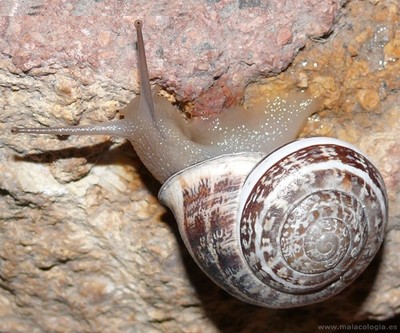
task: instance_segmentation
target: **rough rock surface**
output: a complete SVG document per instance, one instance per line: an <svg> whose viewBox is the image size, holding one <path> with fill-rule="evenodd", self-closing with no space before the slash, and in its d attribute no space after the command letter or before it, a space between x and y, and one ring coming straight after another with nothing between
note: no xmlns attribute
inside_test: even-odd
<svg viewBox="0 0 400 333"><path fill-rule="evenodd" d="M162 86L174 92L181 102L193 102L194 112L205 114L221 111L225 107L237 103L242 98L244 89L249 82L257 80L262 76L278 73L290 63L298 50L305 45L308 36L319 37L330 30L339 7L340 0L262 1L258 0L184 1L118 1L114 0L94 1L17 1L3 3L2 12L30 16L9 18L2 18L3 36L6 45L1 45L4 54L10 55L17 70L28 71L39 68L42 72L55 67L67 67L90 68L126 87L134 87L135 78L128 74L136 69L136 55L132 48L134 36L133 19L143 19L150 74ZM38 24L37 16L49 11L63 15L62 23L59 15L49 15ZM64 15L92 15L89 17L77 17ZM76 78L79 84L82 78Z"/></svg>
<svg viewBox="0 0 400 333"><path fill-rule="evenodd" d="M375 161L386 181L390 202L390 219L383 247L375 261L356 282L341 294L323 303L298 309L272 310L249 306L229 296L210 281L194 264L182 244L172 215L159 204L156 197L159 185L145 170L128 143L103 137L70 138L13 136L8 132L13 125L44 125L87 123L112 119L137 91L136 56L132 46L132 22L137 16L145 19L151 74L166 88L170 88L186 101L208 93L212 78L221 74L216 66L203 69L205 76L195 81L193 71L201 71L201 58L207 67L214 58L212 51L194 50L194 46L212 40L204 31L218 18L240 17L247 10L253 20L244 19L241 33L231 32L235 45L250 45L257 36L257 21L272 20L262 16L264 1L222 1L197 1L203 7L194 15L190 9L194 2L176 5L172 2L108 1L43 1L18 1L1 3L0 8L5 14L32 15L49 11L60 16L0 17L0 124L0 332L308 332L318 330L318 325L336 325L393 318L400 313L400 189L399 185L400 151L400 6L397 0L350 1L342 10L330 36L309 40L288 69L278 76L259 81L247 89L245 99L248 104L261 96L280 93L296 86L306 88L322 99L321 111L310 119L302 135L321 135L338 137L359 146ZM263 74L262 66L276 73L287 65L308 34L321 34L328 30L339 2L321 1L298 1L305 7L322 2L328 9L326 22L312 21L313 28L300 27L283 53L266 41L257 41L258 49L251 55L254 65L228 89L239 97L248 81ZM187 34L187 49L179 48L171 43L183 37L184 23L197 29ZM226 57L225 62L246 63L248 53L236 52ZM95 17L98 13L133 15L119 19ZM271 32L288 19L274 16ZM198 69L185 67L188 59L198 59ZM94 16L88 17L67 17L78 13ZM225 91L218 88L209 97ZM224 74L226 80L233 72L228 71Z"/></svg>

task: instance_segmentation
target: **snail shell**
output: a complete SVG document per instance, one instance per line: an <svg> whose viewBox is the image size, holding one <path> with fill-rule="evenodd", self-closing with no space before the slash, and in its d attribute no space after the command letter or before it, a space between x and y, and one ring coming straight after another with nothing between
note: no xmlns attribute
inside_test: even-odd
<svg viewBox="0 0 400 333"><path fill-rule="evenodd" d="M160 190L159 197L174 213L182 237L193 258L206 274L229 293L248 303L275 308L288 308L318 302L330 297L344 289L368 266L381 245L387 217L387 197L382 177L372 163L350 144L332 138L310 138L293 142L275 151L266 157L256 153L247 153L222 156L203 162L180 172L168 180Z"/></svg>

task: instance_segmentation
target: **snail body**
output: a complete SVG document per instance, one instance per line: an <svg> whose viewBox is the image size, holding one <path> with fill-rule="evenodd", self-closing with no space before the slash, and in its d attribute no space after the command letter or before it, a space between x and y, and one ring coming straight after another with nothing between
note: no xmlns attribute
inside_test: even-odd
<svg viewBox="0 0 400 333"><path fill-rule="evenodd" d="M136 21L141 86L140 96L129 103L124 112L124 119L95 125L42 128L12 128L13 133L72 135L113 135L129 139L144 165L163 184L158 199L172 210L179 226L180 233L190 253L204 272L229 293L248 303L275 308L288 308L322 301L341 291L365 269L380 247L387 219L387 197L383 179L373 164L354 147L340 140L328 138L310 138L288 143L296 138L308 116L314 112L317 103L304 92L295 92L286 98L262 102L250 110L237 107L211 119L193 119L187 122L168 101L151 90L142 35L142 21Z"/></svg>
<svg viewBox="0 0 400 333"><path fill-rule="evenodd" d="M138 20L135 24L137 34L138 56L140 83L140 95L132 100L123 111L124 119L99 124L82 126L69 126L45 128L28 128L14 127L11 132L18 133L68 135L110 135L126 138L131 142L136 152L143 163L156 179L163 183L173 174L195 163L220 155L246 151L254 151L267 153L289 141L294 140L310 115L314 112L318 103L305 92L293 92L284 99L278 97L272 101L266 100L260 102L247 110L238 106L231 109L211 119L204 119L196 118L186 121L175 107L165 98L158 95L158 88L151 89L142 34L142 22Z"/></svg>

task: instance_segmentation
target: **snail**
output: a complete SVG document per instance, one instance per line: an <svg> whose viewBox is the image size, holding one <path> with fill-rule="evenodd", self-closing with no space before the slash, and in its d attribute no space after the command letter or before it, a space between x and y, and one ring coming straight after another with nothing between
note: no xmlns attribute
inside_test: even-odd
<svg viewBox="0 0 400 333"><path fill-rule="evenodd" d="M260 102L249 110L236 107L210 119L193 118L189 120L184 119L173 105L158 94L158 89L151 90L142 33L142 21L136 20L136 24L140 87L140 95L127 105L123 119L92 125L45 128L12 128L12 133L71 135L111 135L127 138L148 170L163 184L159 193L159 200L171 209L177 221L181 235L188 250L201 269L218 285L242 301L256 305L273 308L289 308L320 302L340 292L360 275L372 260L382 243L388 215L388 201L384 182L377 168L354 146L338 139L322 137L305 138L293 142L309 116L316 111L316 102L304 92L295 92L286 98Z"/></svg>

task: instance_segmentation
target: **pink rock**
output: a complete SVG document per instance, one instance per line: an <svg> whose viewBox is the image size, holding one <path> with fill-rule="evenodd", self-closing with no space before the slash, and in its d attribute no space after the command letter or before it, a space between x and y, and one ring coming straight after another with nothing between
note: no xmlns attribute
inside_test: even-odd
<svg viewBox="0 0 400 333"><path fill-rule="evenodd" d="M240 102L247 83L278 73L287 67L300 48L304 46L308 37L323 35L329 31L340 6L340 0L321 1L317 0L278 1L245 0L197 1L191 0L183 2L163 1L145 3L109 0L98 2L68 2L56 0L51 2L25 1L8 2L0 5L0 10L5 13L17 15L31 15L3 18L0 22L0 36L6 41L2 48L4 53L12 57L16 67L25 72L33 68L48 67L53 68L78 66L82 68L91 66L127 87L132 84L131 72L137 69L133 20L140 17L144 22L144 33L151 80L174 93L183 102L194 101L195 113L204 115L219 112L224 108Z"/></svg>

